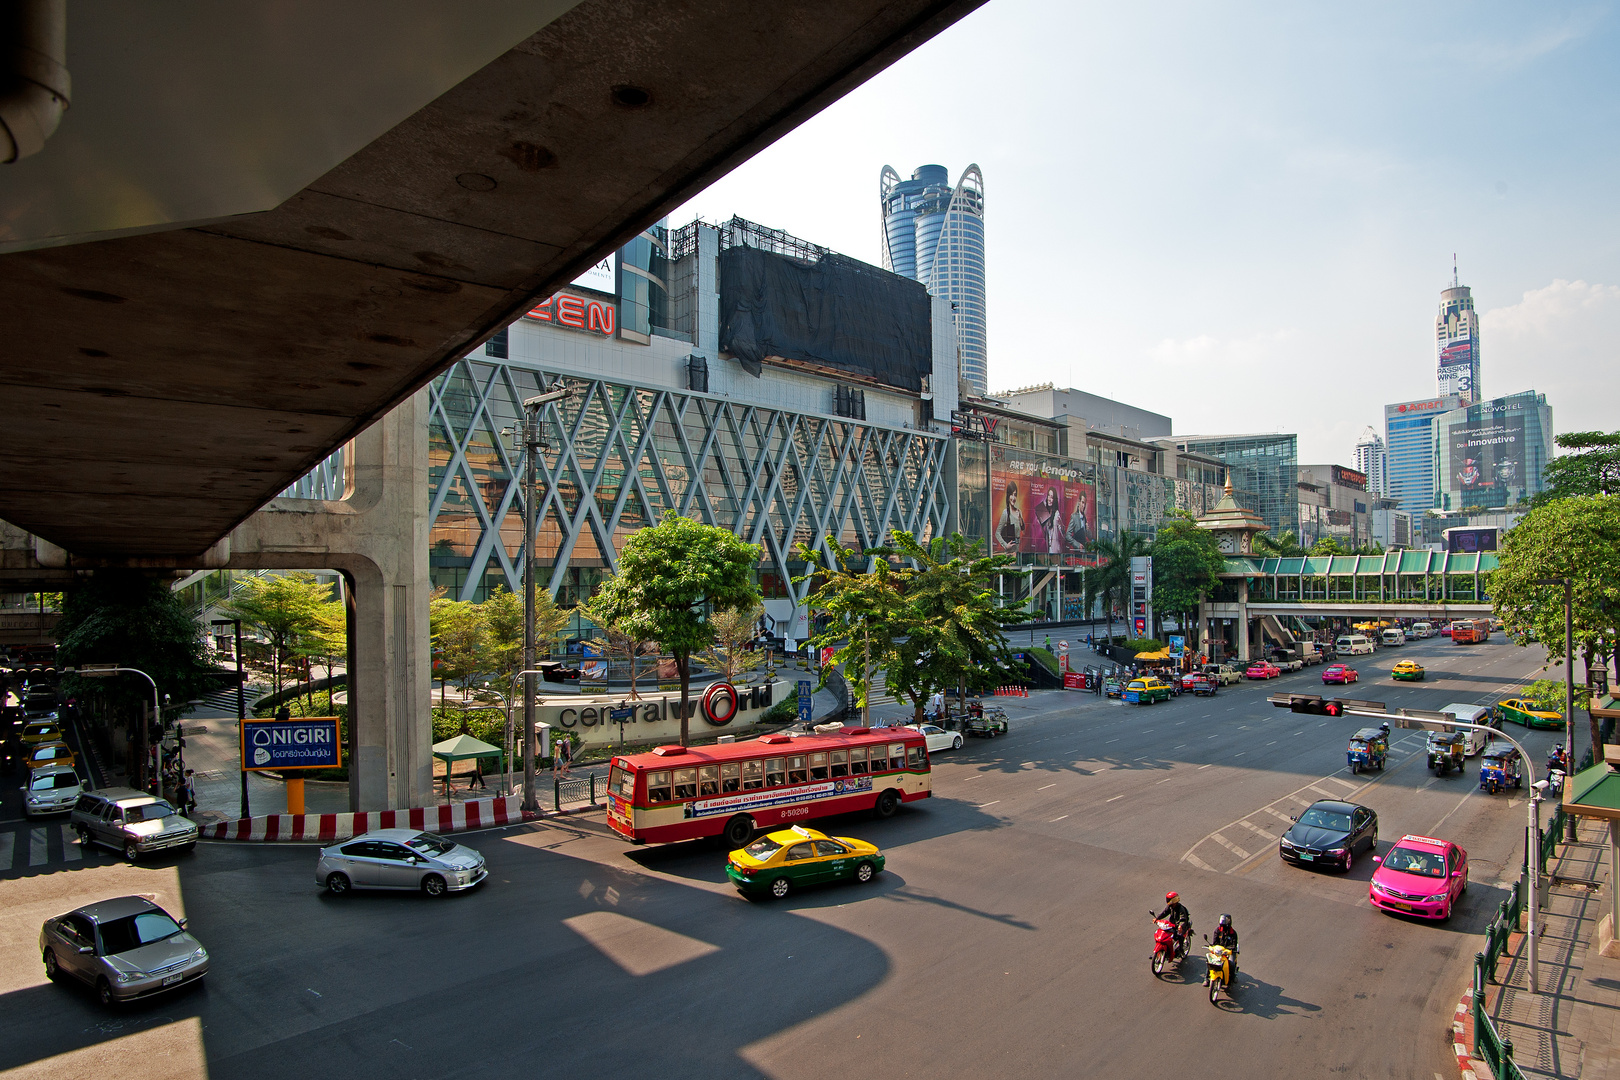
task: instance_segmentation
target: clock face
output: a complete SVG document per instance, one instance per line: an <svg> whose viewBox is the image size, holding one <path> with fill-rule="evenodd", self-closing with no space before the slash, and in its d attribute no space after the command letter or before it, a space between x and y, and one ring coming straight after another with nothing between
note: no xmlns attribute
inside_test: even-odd
<svg viewBox="0 0 1620 1080"><path fill-rule="evenodd" d="M1234 534L1227 532L1219 535L1218 540L1218 546L1221 553L1232 554L1236 553L1238 546L1237 538Z"/></svg>

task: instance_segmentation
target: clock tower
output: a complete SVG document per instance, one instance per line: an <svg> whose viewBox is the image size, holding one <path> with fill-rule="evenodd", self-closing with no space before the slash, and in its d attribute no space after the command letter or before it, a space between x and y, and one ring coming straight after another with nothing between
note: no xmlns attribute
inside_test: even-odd
<svg viewBox="0 0 1620 1080"><path fill-rule="evenodd" d="M1210 512L1198 519L1198 525L1214 533L1220 551L1227 555L1253 555L1253 539L1259 533L1270 529L1257 514L1239 506L1235 498L1228 473L1224 495Z"/></svg>

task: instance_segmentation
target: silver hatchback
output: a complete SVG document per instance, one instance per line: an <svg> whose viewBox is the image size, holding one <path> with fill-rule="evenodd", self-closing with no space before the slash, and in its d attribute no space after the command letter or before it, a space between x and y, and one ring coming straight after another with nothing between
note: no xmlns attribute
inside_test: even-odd
<svg viewBox="0 0 1620 1080"><path fill-rule="evenodd" d="M352 888L419 890L433 897L473 888L488 875L481 853L432 833L406 829L389 829L371 832L320 850L316 873L316 883L334 894L345 894Z"/></svg>
<svg viewBox="0 0 1620 1080"><path fill-rule="evenodd" d="M29 771L27 780L22 789L26 817L71 811L84 789L81 781L74 768L69 766L55 765Z"/></svg>
<svg viewBox="0 0 1620 1080"><path fill-rule="evenodd" d="M43 923L39 945L47 976L54 981L70 975L94 987L104 1006L165 992L199 980L209 971L208 952L185 928L185 919L176 920L154 902L138 896L128 896L92 904Z"/></svg>

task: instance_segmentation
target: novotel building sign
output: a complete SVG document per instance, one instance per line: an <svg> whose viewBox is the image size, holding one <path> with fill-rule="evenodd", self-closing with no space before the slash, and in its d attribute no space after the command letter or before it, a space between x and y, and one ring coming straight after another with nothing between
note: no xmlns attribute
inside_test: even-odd
<svg viewBox="0 0 1620 1080"><path fill-rule="evenodd" d="M341 766L341 747L338 718L334 717L304 717L290 720L243 720L241 736L242 768L248 771L329 768Z"/></svg>
<svg viewBox="0 0 1620 1080"><path fill-rule="evenodd" d="M568 293L558 293L525 313L527 318L605 337L614 337L616 324L616 309L612 303L589 299Z"/></svg>

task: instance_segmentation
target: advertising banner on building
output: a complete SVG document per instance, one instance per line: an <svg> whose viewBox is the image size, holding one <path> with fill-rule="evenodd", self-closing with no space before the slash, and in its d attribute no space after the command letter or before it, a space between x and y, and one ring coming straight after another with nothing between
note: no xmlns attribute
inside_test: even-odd
<svg viewBox="0 0 1620 1080"><path fill-rule="evenodd" d="M1473 393L1473 375L1474 347L1471 340L1467 338L1450 343L1440 350L1438 381L1442 394L1471 398Z"/></svg>
<svg viewBox="0 0 1620 1080"><path fill-rule="evenodd" d="M991 485L994 516L993 549L996 554L1045 554L1090 557L1084 546L1096 537L1097 513L1095 486L1076 478L1055 475L1059 469L1043 469L1038 463L1008 462L1013 467L993 470Z"/></svg>
<svg viewBox="0 0 1620 1080"><path fill-rule="evenodd" d="M1488 418L1449 425L1451 475L1448 480L1451 490L1461 497L1461 505L1469 505L1468 495L1475 493L1494 495L1522 485L1526 473L1524 420L1522 414L1504 412Z"/></svg>

